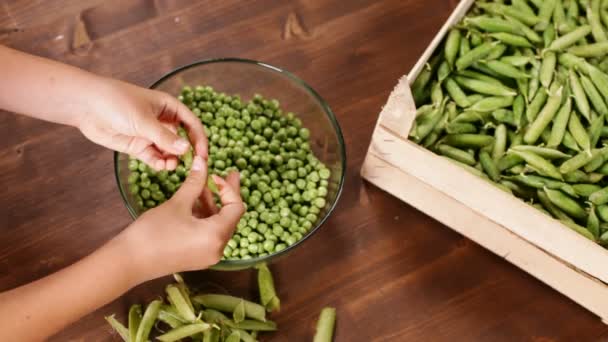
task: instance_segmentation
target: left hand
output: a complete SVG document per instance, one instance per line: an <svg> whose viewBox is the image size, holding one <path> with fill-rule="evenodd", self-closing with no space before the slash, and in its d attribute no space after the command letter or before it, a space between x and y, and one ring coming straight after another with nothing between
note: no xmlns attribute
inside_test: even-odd
<svg viewBox="0 0 608 342"><path fill-rule="evenodd" d="M207 139L201 122L187 107L174 97L162 92L143 88L120 81L108 79L102 79L100 89L99 100L87 115L82 115L77 125L81 132L90 140L105 147L134 156L157 170L174 170L178 164L178 157L186 152L191 143L177 135L177 128L181 123L186 130L191 141L196 154L207 159Z"/></svg>

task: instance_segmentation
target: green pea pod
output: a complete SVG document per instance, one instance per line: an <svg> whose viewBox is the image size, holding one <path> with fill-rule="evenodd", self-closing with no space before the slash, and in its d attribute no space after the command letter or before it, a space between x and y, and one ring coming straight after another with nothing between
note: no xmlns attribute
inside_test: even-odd
<svg viewBox="0 0 608 342"><path fill-rule="evenodd" d="M500 174L497 167L489 153L485 151L481 151L479 155L480 162L484 170L489 176L495 182L499 180Z"/></svg>
<svg viewBox="0 0 608 342"><path fill-rule="evenodd" d="M548 94L545 89L541 88L536 94L533 99L529 106L527 107L526 112L526 118L528 122L534 122L538 114L545 104L548 98Z"/></svg>
<svg viewBox="0 0 608 342"><path fill-rule="evenodd" d="M600 13L600 0L591 0L591 4L586 9L587 15L587 19L590 25L592 30L592 34L596 42L603 42L608 40L606 33L603 28L602 25L599 13Z"/></svg>
<svg viewBox="0 0 608 342"><path fill-rule="evenodd" d="M583 167L590 162L596 158L600 157L606 148L602 149L593 149L590 151L585 151L581 152L575 156L567 160L560 165L559 170L562 174L566 174L579 169Z"/></svg>
<svg viewBox="0 0 608 342"><path fill-rule="evenodd" d="M513 117L515 125L518 131L522 128L523 124L522 120L525 109L525 101L526 103L524 96L520 95L519 95L514 99L513 106Z"/></svg>
<svg viewBox="0 0 608 342"><path fill-rule="evenodd" d="M159 311L157 320L164 322L172 328L176 328L181 326L187 323L182 317L180 317L178 313L171 307L163 305Z"/></svg>
<svg viewBox="0 0 608 342"><path fill-rule="evenodd" d="M511 168L517 165L524 163L524 159L514 154L510 154L508 153L500 159L497 163L497 166L500 172L502 172Z"/></svg>
<svg viewBox="0 0 608 342"><path fill-rule="evenodd" d="M518 30L524 36L530 41L534 43L542 43L543 41L542 37L530 27L516 19L510 16L505 15L507 22L514 26L514 28ZM512 32L510 33L519 34L516 32Z"/></svg>
<svg viewBox="0 0 608 342"><path fill-rule="evenodd" d="M531 152L536 154L546 159L552 160L567 159L571 157L570 155L553 148L539 146L529 145L521 145L510 148L513 150L516 151L522 151Z"/></svg>
<svg viewBox="0 0 608 342"><path fill-rule="evenodd" d="M479 72L468 69L466 70L459 71L456 73L459 77L460 76L490 83L500 86L503 86L502 82L499 80L495 78Z"/></svg>
<svg viewBox="0 0 608 342"><path fill-rule="evenodd" d="M444 49L444 54L445 58L451 69L454 69L456 59L458 56L462 36L460 30L456 29L452 29L447 37Z"/></svg>
<svg viewBox="0 0 608 342"><path fill-rule="evenodd" d="M534 28L538 31L544 31L550 25L550 21L554 11L556 4L556 0L543 0L542 5L539 9L538 17L539 21Z"/></svg>
<svg viewBox="0 0 608 342"><path fill-rule="evenodd" d="M495 60L500 58L504 55L508 48L507 45L503 44L497 44L492 50L485 58L485 60L490 61ZM473 67L475 67L479 63L475 63L474 62ZM496 74L498 73L493 73Z"/></svg>
<svg viewBox="0 0 608 342"><path fill-rule="evenodd" d="M574 70L570 68L569 73L569 77L571 93L573 94L577 107L581 113L587 120L589 122L591 121L590 116L590 111L591 111L588 99L579 78Z"/></svg>
<svg viewBox="0 0 608 342"><path fill-rule="evenodd" d="M456 134L454 135L447 135L444 140L445 144L455 147L464 148L481 148L485 146L491 145L494 141L494 137L488 135L478 134Z"/></svg>
<svg viewBox="0 0 608 342"><path fill-rule="evenodd" d="M543 35L543 39L545 48L549 46L556 38L556 31L554 26L553 25L549 25L545 31L544 29Z"/></svg>
<svg viewBox="0 0 608 342"><path fill-rule="evenodd" d="M234 310L233 313L233 319L235 323L239 323L243 321L245 318L245 304L244 300L241 300L237 305Z"/></svg>
<svg viewBox="0 0 608 342"><path fill-rule="evenodd" d="M520 132L516 132L518 133L513 133L512 137L510 137L510 148L515 147L523 144L523 134Z"/></svg>
<svg viewBox="0 0 608 342"><path fill-rule="evenodd" d="M148 341L148 338L156 320L157 319L160 308L162 302L159 300L154 300L148 304L144 313L136 335L135 342L144 342Z"/></svg>
<svg viewBox="0 0 608 342"><path fill-rule="evenodd" d="M578 3L578 1L569 1L569 3L566 12L566 16L570 19L575 19L579 17L580 13Z"/></svg>
<svg viewBox="0 0 608 342"><path fill-rule="evenodd" d="M583 236L592 241L596 241L592 233L587 229L573 222L569 221L562 221L562 223L571 229Z"/></svg>
<svg viewBox="0 0 608 342"><path fill-rule="evenodd" d="M602 57L608 54L608 42L601 42L599 43L585 45L573 46L568 49L567 52L576 56L587 58L596 57Z"/></svg>
<svg viewBox="0 0 608 342"><path fill-rule="evenodd" d="M256 338L255 338L250 334L246 331L241 329L233 328L231 329L234 334L234 332L238 333L241 342L257 342Z"/></svg>
<svg viewBox="0 0 608 342"><path fill-rule="evenodd" d="M528 15L535 15L535 11L529 6L526 0L512 0L511 2L513 7L518 10L523 12Z"/></svg>
<svg viewBox="0 0 608 342"><path fill-rule="evenodd" d="M453 120L452 119L452 123L473 123L480 122L482 123L489 119L491 112L477 112L468 110L461 113Z"/></svg>
<svg viewBox="0 0 608 342"><path fill-rule="evenodd" d="M491 60L482 64L484 65L496 73L502 76L515 79L526 79L531 77L530 75L511 65L507 63L497 60Z"/></svg>
<svg viewBox="0 0 608 342"><path fill-rule="evenodd" d="M497 96L516 96L517 94L514 90L503 85L467 78L459 76L455 76L454 80L463 87L476 92L482 94Z"/></svg>
<svg viewBox="0 0 608 342"><path fill-rule="evenodd" d="M488 176L480 170L476 168L466 164L460 162L451 158L447 157L444 156L443 159L464 169L470 173L484 179L488 179Z"/></svg>
<svg viewBox="0 0 608 342"><path fill-rule="evenodd" d="M544 57L541 64L539 78L540 82L545 88L549 88L551 84L555 70L557 62L557 57L555 53L548 50L544 55Z"/></svg>
<svg viewBox="0 0 608 342"><path fill-rule="evenodd" d="M492 112L492 116L497 122L509 125L510 126L515 127L517 126L514 115L513 111L501 108L496 110Z"/></svg>
<svg viewBox="0 0 608 342"><path fill-rule="evenodd" d="M608 203L608 187L606 187L602 189L595 192L589 196L589 200L594 204L596 205L600 205Z"/></svg>
<svg viewBox="0 0 608 342"><path fill-rule="evenodd" d="M604 126L605 117L602 115L598 115L597 117L592 120L589 128L588 135L589 133L591 147L595 147L598 143Z"/></svg>
<svg viewBox="0 0 608 342"><path fill-rule="evenodd" d="M528 144L534 144L548 125L549 125L557 113L560 108L562 100L562 88L560 87L556 92L550 95L545 105L535 119L528 128L524 136L524 141Z"/></svg>
<svg viewBox="0 0 608 342"><path fill-rule="evenodd" d="M554 23L558 24L563 22L566 21L566 16L564 6L562 0L557 0L554 8L553 17L553 23Z"/></svg>
<svg viewBox="0 0 608 342"><path fill-rule="evenodd" d="M494 135L494 142L492 150L492 157L493 161L499 160L505 153L507 142L507 127L503 124L501 124L496 127Z"/></svg>
<svg viewBox="0 0 608 342"><path fill-rule="evenodd" d="M265 263L263 263L256 266L258 270L258 276L257 278L261 304L266 307L267 311L271 312L280 310L280 300L276 293L274 285L274 281L271 273L268 267Z"/></svg>
<svg viewBox="0 0 608 342"><path fill-rule="evenodd" d="M488 56L499 43L497 42L487 42L489 43L484 43L473 49L463 56L458 58L455 63L457 70L463 70L469 67L475 63L475 62Z"/></svg>
<svg viewBox="0 0 608 342"><path fill-rule="evenodd" d="M128 325L130 341L135 341L137 332L142 319L142 310L140 305L135 304L130 307L128 317Z"/></svg>
<svg viewBox="0 0 608 342"><path fill-rule="evenodd" d="M469 39L465 37L461 37L461 39L459 49L459 55L457 56L461 57L465 55L471 50L470 43Z"/></svg>
<svg viewBox="0 0 608 342"><path fill-rule="evenodd" d="M423 140L426 136L432 132L437 124L440 122L443 117L445 106L448 99L444 99L441 105L436 108L428 117L421 120L418 120L415 129L414 137L419 141Z"/></svg>
<svg viewBox="0 0 608 342"><path fill-rule="evenodd" d="M484 99L485 97L484 95L478 94L471 94L473 95L469 95L467 98L469 102L469 103L474 104Z"/></svg>
<svg viewBox="0 0 608 342"><path fill-rule="evenodd" d="M489 36L498 40L507 45L518 47L534 47L526 38L521 36L508 33L501 32L499 33L493 33Z"/></svg>
<svg viewBox="0 0 608 342"><path fill-rule="evenodd" d="M195 323L186 325L173 329L168 332L157 337L158 340L164 342L172 342L181 340L185 338L190 337L211 329L211 325L204 323Z"/></svg>
<svg viewBox="0 0 608 342"><path fill-rule="evenodd" d="M561 51L575 44L580 40L592 32L591 26L587 25L582 25L573 31L554 40L551 44L547 49L551 51Z"/></svg>
<svg viewBox="0 0 608 342"><path fill-rule="evenodd" d="M225 342L238 342L241 340L241 336L238 331L233 331L225 340Z"/></svg>
<svg viewBox="0 0 608 342"><path fill-rule="evenodd" d="M335 308L326 307L322 309L322 310L318 320L316 328L316 332L313 339L313 342L333 342L333 337L334 329L336 318L336 312Z"/></svg>
<svg viewBox="0 0 608 342"><path fill-rule="evenodd" d="M515 18L526 24L526 25L533 26L539 23L540 19L536 15L528 13L517 8L513 6L508 6L503 4L493 3L477 3L477 6L484 9L493 14L498 15L507 15Z"/></svg>
<svg viewBox="0 0 608 342"><path fill-rule="evenodd" d="M446 132L449 134L456 134L473 133L477 133L478 131L477 127L474 125L470 123L450 122L446 127Z"/></svg>
<svg viewBox="0 0 608 342"><path fill-rule="evenodd" d="M531 189L510 181L509 180L501 179L500 182L501 185L508 188L513 194L521 198L531 198L536 197L536 196L535 192L531 190Z"/></svg>
<svg viewBox="0 0 608 342"><path fill-rule="evenodd" d="M509 21L498 18L496 18L485 16L479 16L475 17L466 17L464 20L464 24L468 26L474 26L482 30L487 32L494 33L502 32L516 34L523 34L522 30L515 24Z"/></svg>
<svg viewBox="0 0 608 342"><path fill-rule="evenodd" d="M545 209L550 212L553 217L561 221L566 222L570 222L574 223L572 219L564 212L552 203L544 190L537 190L537 196L539 200Z"/></svg>
<svg viewBox="0 0 608 342"><path fill-rule="evenodd" d="M591 147L590 143L590 139L585 129L580 121L575 111L570 116L568 126L569 131L572 135L578 145L585 151L589 151Z"/></svg>
<svg viewBox="0 0 608 342"><path fill-rule="evenodd" d="M559 180L563 180L563 177L555 166L545 159L531 152L525 151L515 151L511 150L508 152L518 156L523 159L527 163L538 170L541 174Z"/></svg>
<svg viewBox="0 0 608 342"><path fill-rule="evenodd" d="M124 342L128 342L132 340L130 340L129 330L122 324L117 320L116 319L114 315L110 315L105 317L106 320L111 326L118 334Z"/></svg>
<svg viewBox="0 0 608 342"><path fill-rule="evenodd" d="M576 193L577 194L582 197L588 198L591 194L598 191L602 189L600 186L593 184L586 184L582 183L580 184L573 184L572 187Z"/></svg>
<svg viewBox="0 0 608 342"><path fill-rule="evenodd" d="M228 327L242 330L253 331L277 331L277 325L275 322L271 321L262 322L253 320L244 320L239 323L235 323L235 322L228 320L223 323Z"/></svg>
<svg viewBox="0 0 608 342"><path fill-rule="evenodd" d="M443 83L449 76L451 73L451 69L447 61L443 61L440 65L437 72L437 79L439 83ZM433 101L435 103L439 103L434 101Z"/></svg>
<svg viewBox="0 0 608 342"><path fill-rule="evenodd" d="M580 75L581 84L587 96L594 108L599 114L604 115L608 115L608 107L604 101L598 90L590 79L583 75Z"/></svg>
<svg viewBox="0 0 608 342"><path fill-rule="evenodd" d="M576 201L559 190L555 190L545 187L544 191L547 195L550 201L556 206L572 217L579 220L585 219L587 216L586 212Z"/></svg>
<svg viewBox="0 0 608 342"><path fill-rule="evenodd" d="M572 136L568 131L566 131L563 138L562 143L563 146L571 150L575 151L580 152L581 150L578 146L576 142Z"/></svg>
<svg viewBox="0 0 608 342"><path fill-rule="evenodd" d="M528 175L521 174L517 175L504 177L507 179L521 184L530 187L538 189L542 189L546 187L550 189L560 190L573 197L578 197L578 194L571 185L566 183L543 177L534 175Z"/></svg>
<svg viewBox="0 0 608 342"><path fill-rule="evenodd" d="M220 342L221 334L220 330L212 328L203 332L203 342Z"/></svg>
<svg viewBox="0 0 608 342"><path fill-rule="evenodd" d="M494 97L488 97L481 100L470 106L469 110L480 112L491 112L502 108L506 108L512 106L514 99L513 97L506 97L496 96Z"/></svg>
<svg viewBox="0 0 608 342"><path fill-rule="evenodd" d="M600 94L602 95L604 100L608 100L608 75L604 73L598 69L594 67L590 67L588 70L588 75Z"/></svg>
<svg viewBox="0 0 608 342"><path fill-rule="evenodd" d="M547 143L547 147L554 148L561 144L567 128L572 109L572 102L570 98L567 98L564 104L555 117L551 130L551 134Z"/></svg>
<svg viewBox="0 0 608 342"><path fill-rule="evenodd" d="M453 159L462 163L472 166L476 164L477 162L473 156L465 151L454 147L442 144L437 147L437 151L441 154L445 156Z"/></svg>
<svg viewBox="0 0 608 342"><path fill-rule="evenodd" d="M596 209L597 214L601 220L601 221L606 222L608 222L608 205L600 205L602 206L598 206Z"/></svg>
<svg viewBox="0 0 608 342"><path fill-rule="evenodd" d="M444 85L447 91L450 96L458 106L463 107L468 107L472 104L468 100L467 96L458 84L458 83L451 78L446 78Z"/></svg>
<svg viewBox="0 0 608 342"><path fill-rule="evenodd" d="M514 55L510 56L506 56L501 58L500 61L511 65L517 67L522 67L526 66L532 62L532 58L528 56L523 56Z"/></svg>

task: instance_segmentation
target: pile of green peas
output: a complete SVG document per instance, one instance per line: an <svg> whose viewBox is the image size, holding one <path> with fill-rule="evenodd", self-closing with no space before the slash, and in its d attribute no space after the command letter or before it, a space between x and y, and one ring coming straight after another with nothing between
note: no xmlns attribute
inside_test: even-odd
<svg viewBox="0 0 608 342"><path fill-rule="evenodd" d="M224 177L232 171L239 171L241 181L241 196L247 209L237 226L235 233L225 248L223 259L248 259L265 256L282 250L302 239L307 232L314 227L327 203L328 181L332 173L313 153L310 146L310 132L292 112L283 113L277 100L269 100L257 94L245 104L237 94L232 96L219 92L208 86L185 86L178 97L202 122L209 140L209 173ZM160 205L176 192L189 172L190 157L182 157L175 171L155 171L139 160L130 159L128 165L130 172L128 179L129 189L139 207L144 210Z"/></svg>

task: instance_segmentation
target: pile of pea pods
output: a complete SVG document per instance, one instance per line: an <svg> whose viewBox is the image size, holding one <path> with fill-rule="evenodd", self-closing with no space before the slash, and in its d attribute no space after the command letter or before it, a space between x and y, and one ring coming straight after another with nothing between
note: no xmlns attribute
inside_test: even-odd
<svg viewBox="0 0 608 342"><path fill-rule="evenodd" d="M410 135L410 139L529 203L589 239L608 247L608 125L608 0L513 0L509 1L476 1L461 22L455 25L412 85L412 92L418 109Z"/></svg>

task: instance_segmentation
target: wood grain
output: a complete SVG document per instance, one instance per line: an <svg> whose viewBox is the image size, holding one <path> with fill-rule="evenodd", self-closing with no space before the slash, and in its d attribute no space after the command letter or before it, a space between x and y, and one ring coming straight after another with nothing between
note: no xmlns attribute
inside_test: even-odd
<svg viewBox="0 0 608 342"><path fill-rule="evenodd" d="M265 338L269 341L309 341L313 333L314 322L322 306L331 305L338 307L337 341L449 341L456 339L471 341L595 341L608 338L608 329L595 317L530 276L407 205L361 180L358 175L378 114L399 77L409 70L455 6L457 1L435 0L338 1L324 0L194 1L174 0L72 1L62 0L32 1L10 0L0 4L0 43L144 86L176 67L203 58L234 56L261 60L290 70L309 82L329 103L340 120L347 144L348 168L344 193L335 213L312 239L273 266L283 304L282 312L274 316L282 330ZM18 286L66 266L94 250L131 222L114 183L111 152L89 143L75 130L2 112L0 118L0 183L4 186L0 198L0 291ZM54 337L52 341L115 341L102 316L114 312L123 319L130 303L147 301L159 295L168 278L143 284L95 313L90 314ZM188 275L192 282L206 288L219 284L232 293L255 298L254 273L246 271L237 273L203 272Z"/></svg>

